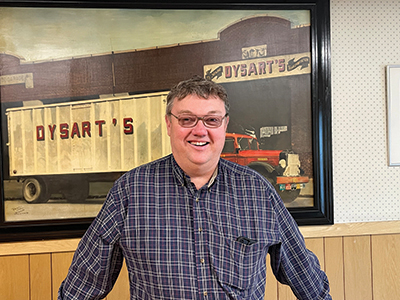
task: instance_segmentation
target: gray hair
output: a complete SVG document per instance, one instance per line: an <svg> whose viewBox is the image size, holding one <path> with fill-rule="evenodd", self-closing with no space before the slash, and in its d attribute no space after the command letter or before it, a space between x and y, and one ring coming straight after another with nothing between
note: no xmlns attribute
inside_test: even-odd
<svg viewBox="0 0 400 300"><path fill-rule="evenodd" d="M211 96L214 96L219 98L224 102L226 113L230 112L229 111L229 105L227 93L225 89L221 85L217 84L210 80L208 80L199 76L195 76L190 79L181 82L174 86L168 94L167 99L166 114L168 115L171 113L174 101L177 100L181 100L186 97L190 95L195 95L202 98L207 99Z"/></svg>

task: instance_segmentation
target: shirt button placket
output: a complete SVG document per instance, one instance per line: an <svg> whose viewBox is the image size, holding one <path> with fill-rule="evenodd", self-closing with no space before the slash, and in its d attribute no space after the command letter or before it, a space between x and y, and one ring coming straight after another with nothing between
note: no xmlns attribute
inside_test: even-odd
<svg viewBox="0 0 400 300"><path fill-rule="evenodd" d="M203 266L205 262L204 258L203 257L201 260L200 258L200 262ZM203 230L202 227L199 227L198 230L199 234L201 234ZM199 200L200 202L198 195L196 198L196 202L199 203ZM199 238L202 240L202 237Z"/></svg>
<svg viewBox="0 0 400 300"><path fill-rule="evenodd" d="M197 228L198 246L199 244L198 252L200 265L199 268L199 273L200 277L198 278L203 278L204 275L205 277L205 271L204 267L205 263L204 252L205 251L204 246L204 242L202 219L201 211L200 206L200 196L198 193L195 197L195 204ZM204 298L208 298L208 292L204 289L206 289L206 284L205 286L204 283L199 286L201 292L201 290L203 290L202 294Z"/></svg>

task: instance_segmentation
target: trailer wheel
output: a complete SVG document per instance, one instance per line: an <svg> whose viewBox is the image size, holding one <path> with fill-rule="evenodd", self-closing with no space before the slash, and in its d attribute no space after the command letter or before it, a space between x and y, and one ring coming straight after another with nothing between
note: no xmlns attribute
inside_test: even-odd
<svg viewBox="0 0 400 300"><path fill-rule="evenodd" d="M23 196L26 202L31 204L34 203L44 203L48 201L50 197L51 194L48 186L45 181L41 178L37 177L31 177L24 180L22 190L23 188Z"/></svg>
<svg viewBox="0 0 400 300"><path fill-rule="evenodd" d="M276 188L276 176L277 176L276 172L272 166L268 164L263 163L261 164L249 164L248 166L259 173L264 177Z"/></svg>
<svg viewBox="0 0 400 300"><path fill-rule="evenodd" d="M300 190L299 189L293 190L289 190L281 191L279 187L280 186L276 184L276 172L273 167L267 164L252 164L254 165L249 165L249 167L260 173L262 175L271 183L285 204L286 203L290 203L294 201L299 195L300 194Z"/></svg>
<svg viewBox="0 0 400 300"><path fill-rule="evenodd" d="M89 194L89 182L84 179L80 181L77 181L79 180L73 182L69 187L70 188L65 188L62 192L63 196L65 197L68 202L75 203L83 202L88 198Z"/></svg>
<svg viewBox="0 0 400 300"><path fill-rule="evenodd" d="M280 191L278 187L277 186L277 190L279 195L285 204L286 203L290 203L294 201L299 195L300 193L300 189L292 190L290 190Z"/></svg>

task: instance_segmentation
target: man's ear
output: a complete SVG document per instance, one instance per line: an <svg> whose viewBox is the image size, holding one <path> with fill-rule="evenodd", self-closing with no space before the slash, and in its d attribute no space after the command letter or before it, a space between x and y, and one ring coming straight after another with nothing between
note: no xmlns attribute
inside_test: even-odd
<svg viewBox="0 0 400 300"><path fill-rule="evenodd" d="M229 121L229 114L225 119L225 130L226 132L227 128Z"/></svg>
<svg viewBox="0 0 400 300"><path fill-rule="evenodd" d="M171 134L170 135L171 131L171 121L170 117L166 114L165 116L165 120L167 129L167 133L169 137Z"/></svg>

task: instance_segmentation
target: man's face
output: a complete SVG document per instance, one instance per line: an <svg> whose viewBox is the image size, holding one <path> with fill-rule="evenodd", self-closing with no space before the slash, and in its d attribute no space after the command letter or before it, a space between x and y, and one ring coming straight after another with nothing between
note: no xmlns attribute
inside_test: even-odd
<svg viewBox="0 0 400 300"><path fill-rule="evenodd" d="M228 117L223 119L221 127L215 128L207 128L200 119L195 126L191 128L185 128L179 125L177 119L172 116L166 116L167 130L170 137L172 152L176 161L187 174L191 174L194 172L209 172L214 170L217 164L225 142L225 134L228 122ZM219 97L211 97L204 99L195 95L190 95L180 100L174 100L173 106L171 112L173 115L178 116L184 114L192 114L201 117L208 115L220 116L223 117L226 113L224 103Z"/></svg>

